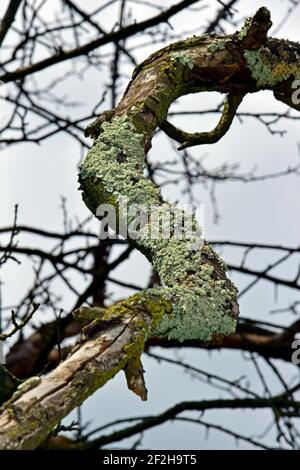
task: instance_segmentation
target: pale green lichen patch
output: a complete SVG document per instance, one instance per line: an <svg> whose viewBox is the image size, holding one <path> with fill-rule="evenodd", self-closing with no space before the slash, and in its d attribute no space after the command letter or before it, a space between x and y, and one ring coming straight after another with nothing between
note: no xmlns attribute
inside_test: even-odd
<svg viewBox="0 0 300 470"><path fill-rule="evenodd" d="M188 217L189 225L184 227L184 231L176 230L187 216L182 210L162 201L158 188L143 176L144 158L144 135L138 131L132 121L132 114L112 118L111 122L102 122L101 133L90 150L82 167L80 177L84 197L87 204L95 212L98 204L111 202L129 229L132 225L133 217L128 209L132 206L140 206L149 210L137 238L133 238L136 245L151 261L160 278L162 287L158 289L150 289L140 293L113 307L108 309L101 320L110 319L114 316L125 314L138 308L145 308L153 318L152 325L156 334L163 334L180 341L187 339L198 339L204 342L214 341L216 337L232 333L236 325L234 310L236 291L234 286L225 276L225 267L211 247L203 244L202 231L194 217ZM149 335L148 326L142 322L141 327L141 339ZM152 215L158 215L156 222L159 227L154 227ZM141 342L136 350L139 354L143 346ZM186 59L180 62L188 66ZM157 235L152 231L158 228ZM127 203L124 208L124 197ZM168 227L171 231L166 234ZM133 236L129 230L129 237Z"/></svg>
<svg viewBox="0 0 300 470"><path fill-rule="evenodd" d="M187 241L185 240L171 239L159 244L162 246L158 246L157 242L155 247L157 255L153 261L154 267L160 275L161 282L165 286L171 287L183 281L189 275L196 273L201 263L201 256L199 251L195 251L187 249Z"/></svg>
<svg viewBox="0 0 300 470"><path fill-rule="evenodd" d="M170 53L170 60L173 62L177 62L184 66L185 66L191 70L193 69L194 65L192 57L184 52L177 51L179 52Z"/></svg>
<svg viewBox="0 0 300 470"><path fill-rule="evenodd" d="M112 163L116 163L116 157L121 151L125 156L130 154L130 163L132 168L134 165L137 171L142 169L144 160L143 141L143 135L136 132L131 122L128 120L126 115L113 118L112 123L104 122L101 124L102 132L100 137L90 151L89 151L81 169L80 178L83 179L90 176L98 176L99 172L104 163L111 161Z"/></svg>
<svg viewBox="0 0 300 470"><path fill-rule="evenodd" d="M255 80L258 86L273 86L289 78L300 79L300 67L299 60L290 60L288 47L284 48L283 46L280 52L281 56L277 56L272 53L269 48L264 46L257 50L249 50L245 51L244 56L246 60L248 68L250 69L252 76Z"/></svg>
<svg viewBox="0 0 300 470"><path fill-rule="evenodd" d="M170 339L174 339L181 342L185 340L196 339L205 343L210 343L215 341L220 337L234 333L237 321L230 315L230 307L226 313L226 295L222 285L211 286L209 290L206 285L204 288L189 289L182 287L176 287L166 290L163 295L173 303L173 310L171 314L164 315L159 325L151 334L161 336L166 336ZM228 296L228 307L230 304L230 300Z"/></svg>
<svg viewBox="0 0 300 470"><path fill-rule="evenodd" d="M248 34L252 24L252 19L250 18L246 18L246 19L243 26L239 32L238 33L238 39L241 40L245 38Z"/></svg>
<svg viewBox="0 0 300 470"><path fill-rule="evenodd" d="M217 41L212 43L208 45L207 50L212 53L214 53L218 51L224 50L226 47L227 40L225 39L218 39Z"/></svg>
<svg viewBox="0 0 300 470"><path fill-rule="evenodd" d="M106 193L112 194L114 199L118 200L122 197L126 197L128 205L135 204L145 204L147 205L160 203L160 191L151 181L143 177L144 152L143 139L143 135L138 133L133 125L128 119L126 115L114 118L111 123L106 122L102 123L102 132L91 149L89 151L80 171L80 182L84 185L84 180L91 177L96 178L105 189ZM98 204L107 202L106 198L99 200Z"/></svg>
<svg viewBox="0 0 300 470"><path fill-rule="evenodd" d="M138 293L119 303L108 308L105 316L101 320L109 320L132 313L134 322L135 314L141 310L149 313L152 319L151 328L144 322L140 320L138 331L140 331L138 344L130 345L130 351L135 350L137 357L141 353L144 343L144 339L150 336L164 336L181 342L190 339L196 339L205 343L212 343L226 335L232 334L236 327L237 319L232 317L231 306L233 294L228 280L215 280L211 279L212 270L211 266L207 265L202 268L203 281L201 286L198 286L199 278L195 276L195 284L176 286L170 288L160 287ZM127 349L126 354L133 355Z"/></svg>
<svg viewBox="0 0 300 470"><path fill-rule="evenodd" d="M251 44L253 45L257 43L261 45L266 38L268 30L271 28L272 24L270 17L270 11L266 7L262 7L257 10L254 16L246 19L240 31L236 34L237 38L241 41L249 39Z"/></svg>

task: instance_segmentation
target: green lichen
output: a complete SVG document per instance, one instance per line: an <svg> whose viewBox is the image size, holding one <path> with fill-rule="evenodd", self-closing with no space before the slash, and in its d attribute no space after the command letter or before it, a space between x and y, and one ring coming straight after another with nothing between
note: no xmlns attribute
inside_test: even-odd
<svg viewBox="0 0 300 470"><path fill-rule="evenodd" d="M128 119L126 115L113 118L112 122L102 122L101 125L102 132L100 137L89 151L81 169L80 178L84 179L91 176L98 176L101 171L101 163L100 159L104 160L104 164L110 161L114 164L117 164L116 157L121 151L125 156L130 154L130 167L136 166L137 171L143 167L144 155L142 144L143 135L137 133L132 124Z"/></svg>
<svg viewBox="0 0 300 470"><path fill-rule="evenodd" d="M129 206L133 204L158 204L160 201L160 193L158 188L149 180L143 177L144 154L143 139L143 135L138 133L125 114L123 117L115 117L111 123L105 122L102 123L102 131L99 137L93 146L89 151L81 169L80 176L80 181L83 186L86 179L90 178L94 179L93 185L96 180L101 184L105 191L104 197L99 196L98 205L105 202L110 202L116 206L121 197L126 197ZM122 156L126 160L121 163L118 160L118 156ZM111 195L110 201L107 200L107 194Z"/></svg>
<svg viewBox="0 0 300 470"><path fill-rule="evenodd" d="M194 68L194 65L192 57L184 52L175 52L170 54L170 60L173 62L177 62L191 70Z"/></svg>
<svg viewBox="0 0 300 470"><path fill-rule="evenodd" d="M123 202L126 197L127 208L134 205L148 208L147 217L138 237L135 241L137 248L146 255L159 275L162 286L158 289L148 289L108 309L102 319L123 315L138 308L146 309L152 318L151 330L146 324L140 325L143 332L143 338L154 331L180 341L187 339L198 339L204 342L212 342L216 337L234 332L236 323L233 313L236 291L233 285L225 278L224 266L212 249L203 244L202 231L194 217L190 216L190 224L187 230L181 233L176 230L177 217L185 216L182 210L162 201L158 188L143 176L144 162L144 134L138 131L133 123L135 110L131 114L113 117L111 122L102 122L101 133L89 151L81 170L80 180L86 202L95 214L98 204L110 202L114 205L126 226L130 227L132 216L124 209ZM158 214L158 236L153 236L153 225L152 216ZM182 53L180 63L189 67L186 57ZM167 237L162 235L169 224L171 230ZM136 354L140 353L143 344L139 344ZM165 222L164 215L168 217Z"/></svg>
<svg viewBox="0 0 300 470"><path fill-rule="evenodd" d="M181 342L190 339L196 339L205 343L216 342L220 338L235 331L236 319L231 316L232 291L228 280L213 280L211 276L213 271L211 265L205 264L201 268L200 276L202 280L201 284L197 275L190 278L190 282L182 286L177 285L170 288L159 287L138 293L119 303L107 309L106 319L111 320L119 316L123 317L131 312L133 316L133 324L136 313L140 311L147 312L152 317L151 325L147 325L144 321L139 320L139 324L135 324L134 328L137 332L136 340L125 349L127 357L140 356L144 347L144 340L153 335L164 336Z"/></svg>
<svg viewBox="0 0 300 470"><path fill-rule="evenodd" d="M248 19L247 17L244 23L244 24L241 29L238 33L238 39L241 40L248 36L249 30L251 29L252 23L252 19L250 16Z"/></svg>
<svg viewBox="0 0 300 470"><path fill-rule="evenodd" d="M215 292L215 289L208 289L207 286L204 288L188 289L181 287L172 288L165 292L166 297L173 302L173 309L171 314L164 315L160 323L157 328L153 330L153 335L164 336L181 342L185 340L196 339L204 343L211 343L216 341L226 335L232 334L235 330L237 321L228 314L224 312L224 291L220 285L219 292ZM207 297L209 293L212 297Z"/></svg>
<svg viewBox="0 0 300 470"><path fill-rule="evenodd" d="M83 318L84 316L84 310L93 320L87 327L83 329L84 334L87 330L92 330L99 324L103 326L103 322L110 321L132 315L133 320L130 320L130 324L138 321L135 319L137 310L143 311L151 316L151 324L147 324L146 321L141 321L139 318L139 328L144 330L143 331L144 338L148 336L151 329L156 328L162 319L163 315L172 313L172 303L164 295L164 289L149 289L137 293L120 302L112 305L105 309L99 308L93 308L85 307L80 309Z"/></svg>
<svg viewBox="0 0 300 470"><path fill-rule="evenodd" d="M228 268L224 260L219 256L217 252L213 250L211 246L207 244L205 244L202 248L201 250L202 256L206 257L208 260L212 260L216 261L225 274L228 269Z"/></svg>
<svg viewBox="0 0 300 470"><path fill-rule="evenodd" d="M268 47L264 46L257 50L246 50L244 54L249 70L250 69L252 76L255 80L258 86L273 86L289 78L300 79L300 72L299 61L290 61L288 56L289 52L287 48L282 47L281 56L278 57L272 53Z"/></svg>
<svg viewBox="0 0 300 470"><path fill-rule="evenodd" d="M133 370L139 366L141 356L144 350L147 334L147 330L144 323L140 321L140 325L137 325L137 322L134 322L135 332L133 339L133 341L126 345L123 349L128 359L130 366Z"/></svg>
<svg viewBox="0 0 300 470"><path fill-rule="evenodd" d="M218 51L224 50L226 47L227 40L225 39L219 39L214 42L208 45L207 50L210 52L214 53Z"/></svg>

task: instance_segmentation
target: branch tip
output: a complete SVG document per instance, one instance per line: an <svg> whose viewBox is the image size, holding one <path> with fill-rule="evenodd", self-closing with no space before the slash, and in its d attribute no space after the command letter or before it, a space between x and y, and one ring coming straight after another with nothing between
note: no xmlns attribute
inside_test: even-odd
<svg viewBox="0 0 300 470"><path fill-rule="evenodd" d="M266 7L260 7L257 11L252 18L247 18L242 28L237 34L238 38L246 49L254 49L259 47L267 40L267 36L268 32L272 25L271 17L270 12Z"/></svg>
<svg viewBox="0 0 300 470"><path fill-rule="evenodd" d="M129 361L125 367L124 370L126 378L128 389L140 397L142 401L147 401L147 393L148 395L147 389L145 385L144 374L144 370L141 362L139 359L138 361L134 360L135 361Z"/></svg>

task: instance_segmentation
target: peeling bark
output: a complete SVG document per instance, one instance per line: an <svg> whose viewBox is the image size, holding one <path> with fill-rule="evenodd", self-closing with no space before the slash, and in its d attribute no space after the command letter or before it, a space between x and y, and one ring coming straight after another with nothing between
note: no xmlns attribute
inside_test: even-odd
<svg viewBox="0 0 300 470"><path fill-rule="evenodd" d="M31 378L22 384L23 390L18 389L9 401L5 403L1 409L0 422L0 449L34 449L41 443L59 422L77 406L83 402L93 393L102 386L139 355L144 346L145 337L153 322L145 303L134 310L127 304L123 304L122 315L117 315L114 321L108 322L105 328L97 332L95 327L86 333L86 340L77 346L70 356L53 371L46 376L32 383ZM110 315L116 315L115 309ZM27 383L28 387L24 387Z"/></svg>

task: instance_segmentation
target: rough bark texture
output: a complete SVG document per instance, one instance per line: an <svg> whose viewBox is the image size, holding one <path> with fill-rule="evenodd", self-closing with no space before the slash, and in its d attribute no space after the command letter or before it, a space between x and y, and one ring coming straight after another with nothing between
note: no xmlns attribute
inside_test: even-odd
<svg viewBox="0 0 300 470"><path fill-rule="evenodd" d="M156 325L158 317L153 315L154 309L152 303L159 309L166 309L166 306L161 306L159 298L149 297L142 303L135 299L121 303L107 310L100 326L98 319L87 328L82 343L77 346L69 357L52 372L43 378L35 377L29 379L20 386L9 401L3 405L0 417L0 449L34 449L43 441L64 416L81 403L122 369L132 368L136 371L140 356L144 348L144 342L152 327ZM144 384L139 384L140 376L128 385L143 398L146 398ZM129 373L129 380L134 375Z"/></svg>
<svg viewBox="0 0 300 470"><path fill-rule="evenodd" d="M235 331L238 311L235 286L226 278L226 267L209 245L201 243L201 230L193 218L192 223L195 235L179 241L172 233L169 239L145 237L132 243L151 260L160 277L162 288L144 291L108 309L86 329L85 338L70 356L46 377L25 382L5 405L0 416L0 449L35 449L47 436L59 421L120 370L125 369L129 387L145 399L146 393L142 378L140 357L146 339L153 335L166 336L175 341L199 340L210 344ZM127 198L129 205L157 206L162 213L175 209L162 200L159 190L143 176L144 155L150 149L153 132L165 120L170 104L184 94L205 91L217 91L239 96L265 89L272 90L276 98L300 110L291 100L293 79L300 79L300 45L287 41L267 38L267 32L271 24L268 10L261 8L252 19L248 20L242 30L234 35L194 37L174 44L155 53L137 67L122 100L115 110L103 114L86 132L96 140L81 169L80 180L84 200L95 215L100 203L112 203L121 216L121 223L128 225L130 219L122 205L123 197ZM194 249L187 245L192 241Z"/></svg>

